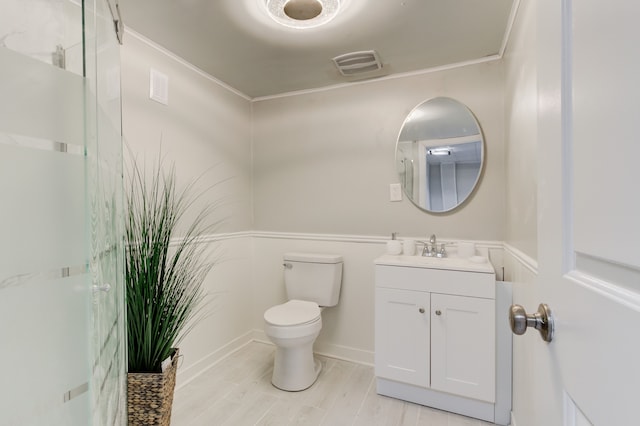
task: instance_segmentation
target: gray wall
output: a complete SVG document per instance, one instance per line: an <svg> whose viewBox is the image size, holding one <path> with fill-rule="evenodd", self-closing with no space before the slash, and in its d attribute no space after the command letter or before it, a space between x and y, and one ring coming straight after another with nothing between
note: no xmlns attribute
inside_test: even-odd
<svg viewBox="0 0 640 426"><path fill-rule="evenodd" d="M251 105L249 100L223 87L219 83L166 52L128 32L122 50L123 131L126 144L124 154L152 164L162 153L168 166L174 161L179 184L183 185L200 176L197 190L211 189L207 191L209 201L225 200L223 207L217 210L212 220L229 218L217 231L240 233L230 240L212 236L205 243L213 258L218 260L218 264L206 278L205 285L209 302L205 309L208 316L198 324L179 346L184 357L179 376L183 380L199 372L217 358L217 351L251 330L253 326L243 307L252 296L251 279L251 241L241 233L251 228L251 135L250 131ZM169 76L169 105L163 105L149 99L149 71L151 67Z"/></svg>
<svg viewBox="0 0 640 426"><path fill-rule="evenodd" d="M537 107L537 83L535 14L529 1L522 1L504 58L505 66L505 107L506 169L507 214L506 241L532 258L537 259Z"/></svg>
<svg viewBox="0 0 640 426"><path fill-rule="evenodd" d="M150 165L162 154L166 165L175 164L179 183L185 184L198 177L199 181L198 189L213 188L208 194L211 200L224 201L224 207L218 210L217 218L229 218L219 232L245 231L251 229L251 104L249 100L223 87L210 77L132 34L128 34L122 50L123 131L125 142L125 156L137 157L138 164L145 161ZM166 75L169 80L169 101L167 106L149 99L149 73L152 68Z"/></svg>
<svg viewBox="0 0 640 426"><path fill-rule="evenodd" d="M424 236L435 233L446 238L489 240L503 240L505 235L504 110L504 78L502 62L490 62L441 71L284 97L261 100L253 103L254 163L254 229L264 231L365 235L387 235L394 231L406 236ZM419 103L436 96L447 96L457 99L468 106L478 118L485 135L487 150L484 174L478 190L464 207L449 214L432 215L420 211L406 198L401 202L389 202L389 184L398 182L394 160L396 140L405 117Z"/></svg>
<svg viewBox="0 0 640 426"><path fill-rule="evenodd" d="M537 90L537 57L536 2L532 0L522 0L504 57L506 80L505 115L507 166L507 248L504 259L506 280L513 282L513 302L528 307L536 306L539 302L537 294L537 204L538 155L537 130L538 99ZM520 426L537 426L537 407L530 402L538 400L535 391L538 378L531 368L534 355L541 346L537 335L527 333L527 335L513 337L513 417Z"/></svg>
<svg viewBox="0 0 640 426"><path fill-rule="evenodd" d="M373 362L373 260L385 251L383 241L374 237L398 231L405 237L420 237L435 233L442 238L471 240L502 241L505 235L503 64L497 61L434 72L252 102L228 90L162 50L131 36L123 47L123 93L124 131L131 154L155 159L161 148L168 160L175 160L179 176L187 180L216 166L213 173L206 173L205 183L213 184L220 178L234 176L213 195L231 196L233 202L228 208L232 221L221 231L234 233L218 244L225 260L207 280L207 289L214 297L211 316L197 326L180 347L186 358L179 377L188 379L236 344L251 336L264 339L262 314L269 307L286 300L281 268L282 254L287 251L336 252L345 257L344 277L340 303L323 313L323 329L315 347L319 352L366 362ZM388 202L390 183L399 182L395 170L395 142L404 119L417 104L435 96L449 96L460 100L475 113L484 131L487 147L487 161L479 190L463 208L449 215L431 215L418 210L410 201ZM169 106L162 105L148 99L149 67L169 75Z"/></svg>

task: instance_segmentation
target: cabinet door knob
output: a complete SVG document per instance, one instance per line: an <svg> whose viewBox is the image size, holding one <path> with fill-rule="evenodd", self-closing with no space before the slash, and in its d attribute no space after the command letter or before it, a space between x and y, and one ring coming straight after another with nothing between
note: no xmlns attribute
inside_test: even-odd
<svg viewBox="0 0 640 426"><path fill-rule="evenodd" d="M419 308L419 312L422 314L423 313L425 313L425 309L423 308Z"/></svg>
<svg viewBox="0 0 640 426"><path fill-rule="evenodd" d="M435 313L436 315L440 316L442 314L441 310L436 310Z"/></svg>

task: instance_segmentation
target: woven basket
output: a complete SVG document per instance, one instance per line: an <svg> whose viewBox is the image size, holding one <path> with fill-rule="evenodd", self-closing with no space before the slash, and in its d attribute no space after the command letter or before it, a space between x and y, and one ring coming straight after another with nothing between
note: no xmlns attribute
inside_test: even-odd
<svg viewBox="0 0 640 426"><path fill-rule="evenodd" d="M127 383L128 399L128 426L169 426L170 422L177 366L178 354L178 349L175 349L171 365L164 373L128 373Z"/></svg>

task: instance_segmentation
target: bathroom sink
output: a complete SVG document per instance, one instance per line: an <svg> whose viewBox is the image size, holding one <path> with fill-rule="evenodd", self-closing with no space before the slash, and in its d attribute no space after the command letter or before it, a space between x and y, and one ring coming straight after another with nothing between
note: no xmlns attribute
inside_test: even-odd
<svg viewBox="0 0 640 426"><path fill-rule="evenodd" d="M485 273L492 274L495 272L493 267L486 257L480 256L474 256L470 258L448 257L443 258L418 256L396 255L388 255L384 254L373 262L378 265L400 266L421 268L451 270L480 273Z"/></svg>

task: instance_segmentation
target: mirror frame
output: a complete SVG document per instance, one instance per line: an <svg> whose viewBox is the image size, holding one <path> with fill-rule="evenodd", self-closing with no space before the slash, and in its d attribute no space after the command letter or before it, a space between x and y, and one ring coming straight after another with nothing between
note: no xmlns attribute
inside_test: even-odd
<svg viewBox="0 0 640 426"><path fill-rule="evenodd" d="M466 205L474 196L477 191L483 176L486 162L486 144L483 130L478 119L468 106L456 99L445 96L436 96L428 99L418 104L406 116L398 133L395 149L394 165L404 194L411 202L415 206L419 209L427 213L434 214L445 214L450 213ZM402 182L402 178L400 175L398 154L399 152L400 137L409 119L414 112L428 103L440 99L447 99L455 102L465 110L473 120L477 127L481 145L480 167L472 188L468 195L460 202L448 209L444 210L431 210L420 205L420 200L414 200L413 195L408 193L406 187Z"/></svg>

